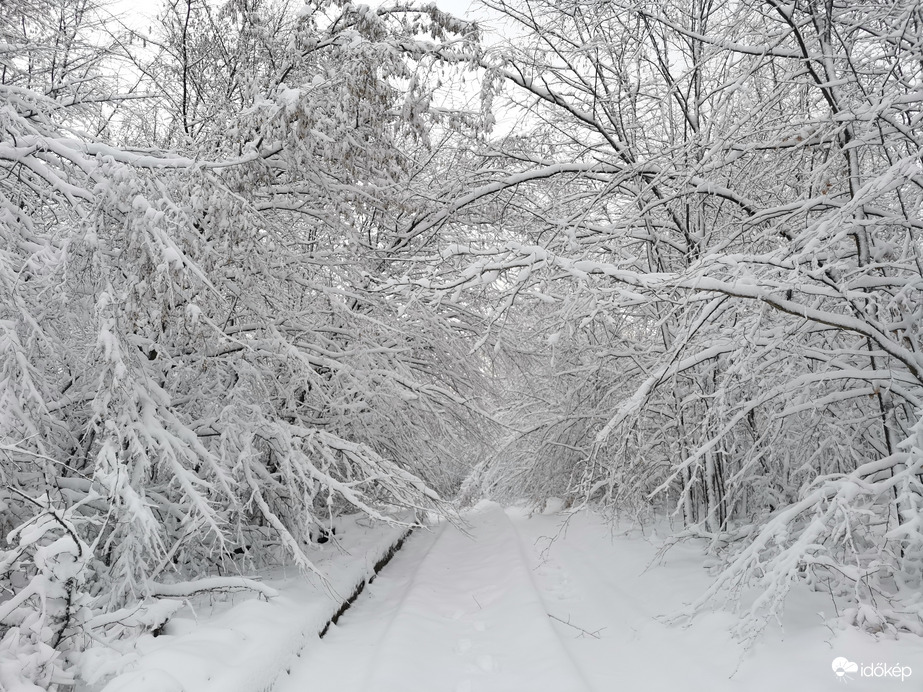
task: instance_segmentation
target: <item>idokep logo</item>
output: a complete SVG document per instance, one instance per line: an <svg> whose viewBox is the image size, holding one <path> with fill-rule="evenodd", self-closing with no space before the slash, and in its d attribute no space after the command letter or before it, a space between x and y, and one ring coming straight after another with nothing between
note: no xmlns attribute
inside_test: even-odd
<svg viewBox="0 0 923 692"><path fill-rule="evenodd" d="M838 657L832 661L832 668L835 674L839 677L844 677L848 673L854 673L858 671L858 665L843 657Z"/></svg>
<svg viewBox="0 0 923 692"><path fill-rule="evenodd" d="M864 664L858 664L850 661L844 657L839 657L833 660L831 666L837 677L845 680L851 678L851 674L859 673L861 678L894 678L902 682L912 675L912 669L908 666L902 666L898 664L892 665L884 663Z"/></svg>

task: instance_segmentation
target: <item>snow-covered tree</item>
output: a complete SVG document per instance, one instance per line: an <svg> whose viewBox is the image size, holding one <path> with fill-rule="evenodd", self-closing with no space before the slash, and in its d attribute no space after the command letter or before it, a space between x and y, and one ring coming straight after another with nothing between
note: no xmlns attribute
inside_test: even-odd
<svg viewBox="0 0 923 692"><path fill-rule="evenodd" d="M728 565L708 596L737 598L741 584L759 582L765 595L754 604L744 634L780 607L791 582L802 578L848 599L848 618L866 628L923 630L920 613L904 597L920 587L922 460L915 450L923 398L921 230L921 20L917 3L900 0L870 4L799 2L570 3L502 0L486 4L506 18L512 41L480 61L522 113L517 135L484 149L495 173L449 206L470 208L500 198L519 213L497 217L510 240L491 249L456 246L439 258L461 272L441 285L448 294L491 281L501 294L498 310L516 322L513 298L542 301L541 318L553 343L547 365L516 391L559 392L557 401L521 402L523 434L542 452L534 471L558 476L523 480L525 490L549 488L620 507L668 502L688 525L687 535L708 536ZM523 456L512 456L517 468L484 470L485 478L522 479Z"/></svg>
<svg viewBox="0 0 923 692"><path fill-rule="evenodd" d="M449 113L431 114L428 77L442 51L470 47L474 28L434 10L307 3L297 9L234 1L220 7L191 1L166 7L164 26L139 44L113 29L105 43L95 11L79 0L4 5L0 208L2 312L0 319L0 425L2 444L0 529L8 542L0 553L0 676L17 674L43 687L69 681L73 651L126 630L117 609L143 601L150 617L135 618L137 627L156 626L164 611L153 603L167 582L205 576L222 566L290 559L307 571L315 570L302 550L317 525L344 511L359 511L384 521L412 521L416 510L446 511L441 495L452 494L478 447L482 393L477 360L465 357L477 316L462 309L431 307L388 279L403 271L399 217L411 214L437 153L429 131Z"/></svg>

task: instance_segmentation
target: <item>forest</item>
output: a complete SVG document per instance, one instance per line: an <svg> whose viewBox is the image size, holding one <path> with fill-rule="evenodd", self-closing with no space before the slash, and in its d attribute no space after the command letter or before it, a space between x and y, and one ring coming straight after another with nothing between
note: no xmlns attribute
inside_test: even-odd
<svg viewBox="0 0 923 692"><path fill-rule="evenodd" d="M376 6L329 0L166 0L143 30L100 0L5 0L0 12L0 675L18 675L41 689L73 683L75 663L87 646L155 628L158 597L213 588L240 569L285 562L316 572L305 551L337 516L360 513L377 522L400 522L429 513L447 516L482 498L540 504L551 498L643 522L669 516L675 542L702 538L721 568L688 615L721 606L740 609L739 637L752 640L781 612L793 583L830 593L839 614L867 632L923 634L923 9L917 0L481 0L494 24L455 17L431 5L387 1ZM741 594L755 587L761 595L740 608Z"/></svg>

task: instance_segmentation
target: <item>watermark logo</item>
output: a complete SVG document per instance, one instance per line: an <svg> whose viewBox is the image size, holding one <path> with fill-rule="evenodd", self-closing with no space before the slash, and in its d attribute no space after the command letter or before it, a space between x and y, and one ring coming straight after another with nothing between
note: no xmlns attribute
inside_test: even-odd
<svg viewBox="0 0 923 692"><path fill-rule="evenodd" d="M832 665L832 669L837 676L842 678L848 674L846 673L853 673L857 672L859 668L858 664L850 661L844 657L838 657L833 660Z"/></svg>
<svg viewBox="0 0 923 692"><path fill-rule="evenodd" d="M836 676L845 681L852 678L852 674L858 673L860 678L891 678L903 682L912 675L912 669L908 666L903 666L899 663L894 665L883 663L866 664L853 662L844 657L837 657L832 662L831 667Z"/></svg>

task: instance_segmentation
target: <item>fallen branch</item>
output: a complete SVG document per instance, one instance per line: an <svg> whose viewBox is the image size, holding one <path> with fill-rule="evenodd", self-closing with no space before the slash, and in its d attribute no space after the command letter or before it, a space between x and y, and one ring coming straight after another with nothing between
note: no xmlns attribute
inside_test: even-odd
<svg viewBox="0 0 923 692"><path fill-rule="evenodd" d="M279 592L272 588L254 580L241 577L211 577L192 581L164 584L152 581L148 582L148 588L151 596L168 597L188 597L205 592L227 592L249 590L256 592L268 599L278 596Z"/></svg>
<svg viewBox="0 0 923 692"><path fill-rule="evenodd" d="M552 619L577 630L581 633L578 637L589 636L600 640L600 633L606 628L604 627L594 631L590 631L571 623L570 620L570 615L566 621L553 615L548 612L548 617Z"/></svg>

